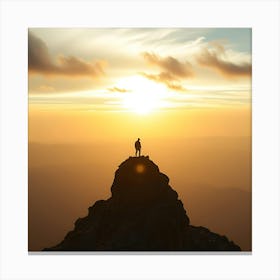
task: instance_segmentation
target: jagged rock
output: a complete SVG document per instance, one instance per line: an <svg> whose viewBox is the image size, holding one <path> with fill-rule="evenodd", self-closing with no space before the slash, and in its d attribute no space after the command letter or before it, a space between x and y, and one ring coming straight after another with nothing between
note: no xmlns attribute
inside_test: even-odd
<svg viewBox="0 0 280 280"><path fill-rule="evenodd" d="M225 237L211 232L207 229L203 227L194 227L189 224L190 221L187 215L182 203L178 198L178 194L169 185L169 178L160 172L158 167L147 157L131 157L122 163L116 172L113 184L111 188L112 197L107 200L100 200L90 207L87 216L76 221L74 230L69 232L61 243L53 247L44 249L46 251L237 251L241 250L239 246L230 241Z"/></svg>

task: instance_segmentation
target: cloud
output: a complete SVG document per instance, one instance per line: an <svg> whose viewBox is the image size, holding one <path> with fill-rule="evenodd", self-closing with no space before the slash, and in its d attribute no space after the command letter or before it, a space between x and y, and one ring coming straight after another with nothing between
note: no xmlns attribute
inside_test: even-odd
<svg viewBox="0 0 280 280"><path fill-rule="evenodd" d="M98 61L94 63L85 61L74 56L66 56L60 55L56 61L51 58L48 48L44 41L37 37L29 31L28 36L28 67L29 73L34 74L34 73L46 75L59 75L71 77L87 76L88 77L97 77L105 74L103 68L106 62L102 61Z"/></svg>
<svg viewBox="0 0 280 280"><path fill-rule="evenodd" d="M158 74L148 74L143 72L139 73L146 78L148 79L156 82L165 84L169 89L182 92L186 92L187 90L179 83L177 79L172 76L168 73L166 72L162 72Z"/></svg>
<svg viewBox="0 0 280 280"><path fill-rule="evenodd" d="M149 62L149 63L157 66L170 75L177 77L184 78L188 78L193 76L193 73L191 67L192 67L190 63L188 62L182 63L173 57L170 56L163 58L153 53L145 52L143 54L144 59Z"/></svg>
<svg viewBox="0 0 280 280"><path fill-rule="evenodd" d="M252 67L251 63L247 61L235 62L229 60L228 54L222 45L218 43L212 43L207 47L203 47L200 52L197 56L197 62L201 65L214 69L223 75L230 78L240 76L245 76L243 77L249 76L250 78L252 71Z"/></svg>
<svg viewBox="0 0 280 280"><path fill-rule="evenodd" d="M113 88L109 88L107 89L111 92L117 92L122 93L131 92L131 90L123 89L125 88L111 87Z"/></svg>
<svg viewBox="0 0 280 280"><path fill-rule="evenodd" d="M156 65L158 67L162 70L159 74L154 74L140 73L145 77L156 82L165 84L169 89L177 91L181 91L183 92L187 90L180 84L180 80L190 78L194 76L192 69L192 65L187 61L183 63L171 56L165 57L161 57L153 53L145 52L142 55L147 62L152 65Z"/></svg>

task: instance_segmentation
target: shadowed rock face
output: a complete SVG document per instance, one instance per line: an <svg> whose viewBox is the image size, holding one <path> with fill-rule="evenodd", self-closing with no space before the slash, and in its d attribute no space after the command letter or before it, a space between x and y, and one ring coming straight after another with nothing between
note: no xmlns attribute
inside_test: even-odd
<svg viewBox="0 0 280 280"><path fill-rule="evenodd" d="M76 221L74 230L69 232L61 243L53 247L44 249L46 251L240 251L239 247L225 237L211 232L207 229L202 227L196 227L189 225L189 218L176 192L169 185L169 178L160 172L158 167L147 157L131 157L122 163L116 172L113 184L111 188L112 196L107 200L102 200L98 201L90 208L87 216Z"/></svg>

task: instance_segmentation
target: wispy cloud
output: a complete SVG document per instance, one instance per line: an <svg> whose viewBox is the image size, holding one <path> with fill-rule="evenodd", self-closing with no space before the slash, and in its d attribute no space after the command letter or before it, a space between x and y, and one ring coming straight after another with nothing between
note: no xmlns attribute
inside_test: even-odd
<svg viewBox="0 0 280 280"><path fill-rule="evenodd" d="M170 75L177 77L186 78L191 77L193 76L193 72L191 68L192 67L190 63L186 61L186 62L183 63L171 56L165 57L160 57L160 56L153 53L145 52L143 54L144 59L150 63L150 64L158 66L162 70Z"/></svg>
<svg viewBox="0 0 280 280"><path fill-rule="evenodd" d="M180 84L180 80L193 77L194 73L192 69L192 65L187 61L183 63L178 60L172 56L162 57L154 53L145 52L142 54L144 58L149 64L157 66L162 72L156 74L140 73L145 77L156 82L165 84L168 88L173 90L180 91L186 91L186 89Z"/></svg>
<svg viewBox="0 0 280 280"><path fill-rule="evenodd" d="M156 82L165 84L169 89L177 91L185 92L188 90L182 86L178 81L177 79L172 76L168 73L167 72L163 72L158 74L148 74L143 72L139 73L146 78L148 79Z"/></svg>
<svg viewBox="0 0 280 280"><path fill-rule="evenodd" d="M78 76L97 77L104 74L104 69L105 61L88 62L74 56L64 56L62 55L57 58L57 60L53 60L50 55L48 48L44 41L30 32L28 34L28 65L29 73L34 73L46 75L60 75L72 77Z"/></svg>
<svg viewBox="0 0 280 280"><path fill-rule="evenodd" d="M252 71L252 67L251 62L245 61L237 63L238 62L231 61L224 48L220 43L213 42L206 46L202 47L200 52L197 56L197 61L200 65L212 68L221 74L229 78L241 76L251 76Z"/></svg>
<svg viewBox="0 0 280 280"><path fill-rule="evenodd" d="M116 92L123 93L130 92L132 91L127 89L116 87L112 87L107 89L111 92Z"/></svg>

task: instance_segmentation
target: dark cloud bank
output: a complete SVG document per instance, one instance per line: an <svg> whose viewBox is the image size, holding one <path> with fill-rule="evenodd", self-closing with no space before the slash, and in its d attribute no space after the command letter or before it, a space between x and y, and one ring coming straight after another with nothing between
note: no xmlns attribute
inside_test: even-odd
<svg viewBox="0 0 280 280"><path fill-rule="evenodd" d="M105 62L99 61L94 63L85 61L78 58L74 56L59 56L56 61L52 59L49 53L48 48L44 41L36 36L30 31L28 34L28 67L29 73L34 73L46 75L60 75L72 77L79 76L97 77L104 74L103 66Z"/></svg>

